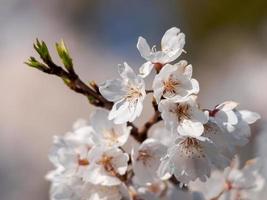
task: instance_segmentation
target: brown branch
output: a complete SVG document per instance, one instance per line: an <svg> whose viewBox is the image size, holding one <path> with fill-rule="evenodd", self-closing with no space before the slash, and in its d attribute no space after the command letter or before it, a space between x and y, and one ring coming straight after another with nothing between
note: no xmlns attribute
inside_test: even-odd
<svg viewBox="0 0 267 200"><path fill-rule="evenodd" d="M66 72L63 68L56 65L52 62L49 63L45 63L50 67L43 71L44 72L50 74L55 75L61 78L68 87L78 93L85 95L90 101L93 105L100 107L104 107L108 109L112 108L112 103L106 100L103 96L98 94L95 90L91 88L83 82L75 72Z"/></svg>
<svg viewBox="0 0 267 200"><path fill-rule="evenodd" d="M90 102L92 104L99 107L103 107L111 110L113 103L108 101L99 93L97 85L94 82L94 85L91 84L91 87L84 83L76 73L73 68L72 60L69 55L64 43L56 44L57 50L59 55L63 62L65 69L62 67L55 64L52 60L48 49L46 45L43 41L41 43L37 38L36 44L34 44L34 48L38 53L43 63L39 62L32 56L26 64L32 67L36 68L45 73L57 76L61 78L68 87L78 93L82 94L86 96Z"/></svg>
<svg viewBox="0 0 267 200"><path fill-rule="evenodd" d="M34 57L30 57L26 64L39 70L45 73L57 76L61 78L64 82L70 89L87 97L90 103L96 106L105 108L109 110L113 107L113 103L107 100L100 94L98 86L93 80L88 85L84 83L76 73L73 67L72 60L66 47L63 41L56 45L58 54L62 61L64 65L64 67L59 66L52 61L49 51L46 45L43 41L39 42L38 38L35 45L34 43L34 49L39 53L40 57L43 62L37 61ZM161 118L155 98L152 103L155 111L154 115L139 129L132 123L128 122L127 125L132 127L131 134L137 141L142 142L147 138L147 133L151 126L161 120ZM147 90L146 93L152 93L152 90Z"/></svg>

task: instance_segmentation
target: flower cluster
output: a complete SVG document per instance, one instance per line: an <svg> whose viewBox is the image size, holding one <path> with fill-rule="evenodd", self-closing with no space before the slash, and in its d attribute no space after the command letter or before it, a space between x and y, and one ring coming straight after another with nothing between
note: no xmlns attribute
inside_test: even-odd
<svg viewBox="0 0 267 200"><path fill-rule="evenodd" d="M54 145L49 157L56 169L48 174L47 178L52 181L51 200L101 200L140 199L148 200L161 199L205 199L209 200L217 196L217 199L236 199L238 194L247 199L252 190L260 189L265 182L258 173L253 161L251 165L246 165L241 171L232 165L238 148L248 143L251 132L249 126L260 118L259 114L246 110L239 110L237 102L227 101L211 109L202 109L197 102L197 95L199 91L199 82L192 77L193 66L184 60L176 61L180 55L184 52L185 36L178 28L174 27L166 31L161 41L161 49L157 50L155 45L151 49L144 37L139 37L137 47L142 57L146 60L137 73L126 63L118 67L119 78L106 81L98 87L99 94L113 104L110 111L103 108L97 108L90 117L89 123L80 120L74 124L73 131L61 137L57 136L54 139ZM149 93L153 93L153 105L158 116L151 126L146 126L147 130L138 133L145 134L144 139L137 141L131 135L132 129L137 129L133 123L142 113L144 100ZM144 78L150 75L153 70L156 74L153 81L152 90L147 90ZM216 186L219 175L222 181L223 187ZM214 187L213 191L205 192L204 187L210 188ZM176 184L185 187L187 191L181 190Z"/></svg>

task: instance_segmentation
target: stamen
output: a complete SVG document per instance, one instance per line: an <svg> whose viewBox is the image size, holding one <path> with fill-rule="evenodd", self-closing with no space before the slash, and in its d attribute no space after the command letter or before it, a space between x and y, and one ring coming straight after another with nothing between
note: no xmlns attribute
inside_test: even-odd
<svg viewBox="0 0 267 200"><path fill-rule="evenodd" d="M137 159L135 160L140 161L142 161L144 165L147 165L148 160L151 158L152 158L152 157L148 150L139 150L138 153Z"/></svg>
<svg viewBox="0 0 267 200"><path fill-rule="evenodd" d="M111 162L113 158L112 156L108 156L104 154L104 156L103 154L101 160L98 161L97 164L102 165L106 171L112 175L112 176L116 176L117 174Z"/></svg>
<svg viewBox="0 0 267 200"><path fill-rule="evenodd" d="M178 88L176 87L180 85L180 82L176 80L173 80L170 76L169 80L165 81L163 81L164 87L164 92L162 93L168 93L166 92L174 94L176 93L175 89Z"/></svg>

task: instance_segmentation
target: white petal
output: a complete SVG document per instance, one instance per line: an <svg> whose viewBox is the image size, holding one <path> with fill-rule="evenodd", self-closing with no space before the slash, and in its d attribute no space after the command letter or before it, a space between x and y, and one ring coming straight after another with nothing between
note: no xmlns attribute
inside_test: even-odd
<svg viewBox="0 0 267 200"><path fill-rule="evenodd" d="M154 64L149 61L145 63L139 68L140 77L141 76L143 78L144 78L149 75L154 67Z"/></svg>
<svg viewBox="0 0 267 200"><path fill-rule="evenodd" d="M129 122L133 122L135 119L141 115L143 108L143 100L138 99L138 100L137 102L132 104L130 107L132 107L133 111L131 117L129 118Z"/></svg>
<svg viewBox="0 0 267 200"><path fill-rule="evenodd" d="M193 88L191 92L194 94L198 94L200 89L199 88L199 84L197 80L195 79L191 79L192 88Z"/></svg>
<svg viewBox="0 0 267 200"><path fill-rule="evenodd" d="M108 113L108 111L104 109L98 108L92 113L90 119L92 126L96 132L100 133L104 131L105 130L110 129L112 126L112 121L108 120L109 111Z"/></svg>
<svg viewBox="0 0 267 200"><path fill-rule="evenodd" d="M95 132L95 137L97 138L99 143L104 145L111 146L121 146L126 143L127 140L129 136L130 131L130 127L126 127L126 123L118 125L114 124L111 120L108 120L108 117L109 113L107 110L98 108L92 115L91 118L91 123L96 133Z"/></svg>
<svg viewBox="0 0 267 200"><path fill-rule="evenodd" d="M99 86L99 90L102 95L108 100L114 102L120 100L126 93L126 89L124 84L122 80L118 79L113 79L115 80L108 80L104 83L100 85Z"/></svg>
<svg viewBox="0 0 267 200"><path fill-rule="evenodd" d="M118 71L119 73L122 78L127 80L129 79L131 80L136 79L137 76L136 75L132 68L125 62L124 61L123 65L119 65L118 67Z"/></svg>
<svg viewBox="0 0 267 200"><path fill-rule="evenodd" d="M180 135L185 136L197 137L201 136L204 130L203 124L202 123L198 121L184 120L178 125L177 130Z"/></svg>
<svg viewBox="0 0 267 200"><path fill-rule="evenodd" d="M176 109L176 104L169 100L161 100L159 104L159 110L161 113L161 117L162 117L167 128L168 129L173 130L177 128L178 124L177 114L173 112L170 111Z"/></svg>
<svg viewBox="0 0 267 200"><path fill-rule="evenodd" d="M249 124L253 124L255 122L259 119L261 118L259 114L255 112L253 112L246 110L242 110L238 112L240 113L243 120Z"/></svg>
<svg viewBox="0 0 267 200"><path fill-rule="evenodd" d="M174 139L176 135L176 133L172 133L171 131L166 128L163 121L162 121L155 124L149 129L148 133L148 137L151 138L152 138L160 142L164 145L168 147L169 146L174 143Z"/></svg>
<svg viewBox="0 0 267 200"><path fill-rule="evenodd" d="M137 44L137 48L139 51L142 57L148 60L150 55L151 50L150 47L147 42L146 39L142 38L144 37L139 37L138 40Z"/></svg>
<svg viewBox="0 0 267 200"><path fill-rule="evenodd" d="M207 114L204 114L206 113L202 111L197 108L195 109L194 110L192 114L192 118L202 123L203 124L207 123L209 118Z"/></svg>
<svg viewBox="0 0 267 200"><path fill-rule="evenodd" d="M149 138L144 141L140 146L137 151L133 152L132 159L133 163L133 167L134 173L139 184L143 184L155 182L156 181L160 179L157 175L157 170L159 166L161 157L165 156L167 149L168 148L159 142L151 138Z"/></svg>
<svg viewBox="0 0 267 200"><path fill-rule="evenodd" d="M168 61L170 62L174 60L180 56L182 52L183 48L185 44L185 36L182 32L181 34L180 31L178 28L174 27L166 31L162 39L161 43L162 51L164 51L168 52L168 55L171 59Z"/></svg>
<svg viewBox="0 0 267 200"><path fill-rule="evenodd" d="M110 119L108 120L113 120L114 118L114 122L115 124L119 124L126 123L128 121L132 114L132 113L129 112L129 102L124 100L117 102L113 105L112 109L109 114L108 118Z"/></svg>
<svg viewBox="0 0 267 200"><path fill-rule="evenodd" d="M235 109L238 105L238 103L233 101L226 101L222 103L217 106L216 107L216 108L221 110L228 111Z"/></svg>

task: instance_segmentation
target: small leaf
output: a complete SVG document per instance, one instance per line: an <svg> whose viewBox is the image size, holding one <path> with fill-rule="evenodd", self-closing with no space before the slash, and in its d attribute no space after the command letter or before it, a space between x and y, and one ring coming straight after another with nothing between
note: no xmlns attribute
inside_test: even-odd
<svg viewBox="0 0 267 200"><path fill-rule="evenodd" d="M43 60L46 62L49 61L51 61L51 57L48 49L47 46L44 41L42 41L40 42L37 38L36 40L36 44L33 45L35 50L36 50L42 59Z"/></svg>
<svg viewBox="0 0 267 200"><path fill-rule="evenodd" d="M63 40L61 40L60 43L56 43L56 49L60 58L61 58L61 60L65 67L68 71L73 71L73 66L72 59L69 54L69 52L65 45Z"/></svg>
<svg viewBox="0 0 267 200"><path fill-rule="evenodd" d="M43 71L47 69L47 67L43 64L38 61L33 57L31 57L24 63L31 67L36 68Z"/></svg>

